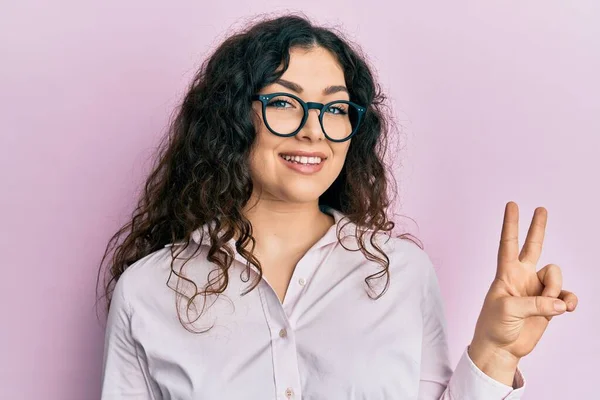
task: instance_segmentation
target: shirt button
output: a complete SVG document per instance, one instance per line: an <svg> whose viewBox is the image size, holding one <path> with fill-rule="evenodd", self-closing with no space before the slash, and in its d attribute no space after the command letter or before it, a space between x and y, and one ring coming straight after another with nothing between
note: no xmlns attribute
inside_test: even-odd
<svg viewBox="0 0 600 400"><path fill-rule="evenodd" d="M287 333L286 329L282 329L279 331L279 335L282 339L283 338L287 337Z"/></svg>
<svg viewBox="0 0 600 400"><path fill-rule="evenodd" d="M285 394L287 398L291 398L293 396L293 392L292 388L287 388L285 392Z"/></svg>
<svg viewBox="0 0 600 400"><path fill-rule="evenodd" d="M299 284L299 285L303 286L307 283L306 282L304 278L300 278L298 282Z"/></svg>

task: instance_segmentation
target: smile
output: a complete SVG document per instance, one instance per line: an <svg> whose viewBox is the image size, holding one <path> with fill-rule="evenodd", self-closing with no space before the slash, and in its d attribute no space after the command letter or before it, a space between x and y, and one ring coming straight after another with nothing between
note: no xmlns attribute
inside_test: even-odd
<svg viewBox="0 0 600 400"><path fill-rule="evenodd" d="M313 174L321 170L326 159L321 159L317 157L308 157L300 158L299 162L297 158L291 159L290 156L285 156L280 154L278 158L289 168L293 170L302 174ZM306 161L306 163L302 163L301 161Z"/></svg>

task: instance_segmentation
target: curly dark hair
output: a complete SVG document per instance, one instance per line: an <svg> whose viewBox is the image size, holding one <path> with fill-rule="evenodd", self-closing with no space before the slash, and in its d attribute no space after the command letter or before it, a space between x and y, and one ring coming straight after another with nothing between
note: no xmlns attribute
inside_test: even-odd
<svg viewBox="0 0 600 400"><path fill-rule="evenodd" d="M309 49L317 45L330 51L342 67L351 102L369 106L363 121L350 144L343 168L334 182L319 198L319 204L327 205L345 213L348 221L373 230L370 242L382 258L366 250L363 235L358 235L360 250L368 260L377 260L382 270L365 278L370 298L377 299L385 293L389 285L389 258L374 241L376 232L389 233L396 225L385 215L390 203L388 185L395 182L390 168L386 168L384 161L388 145L388 134L395 125L384 95L360 49L335 28L318 27L301 13L287 13L283 16L262 18L243 30L228 37L201 66L192 81L165 136L159 145L155 163L130 221L112 236L103 255L98 273L97 292L100 285L102 266L113 250L112 264L105 271L103 290L108 311L115 284L124 271L135 262L169 244L179 242L187 249L193 232L205 224L211 225L209 232L211 243L206 259L216 265L206 286L200 289L180 271L173 269L176 246L171 246L171 274L190 284L195 290L190 296L175 289L176 293L187 298L188 311L196 296L220 296L228 286L228 271L233 261L233 252L228 243L238 231L240 236L235 242L236 249L248 262L246 270L253 264L261 274L244 294L254 289L262 276L261 265L252 252L245 249L249 241L255 245L250 222L241 212L249 200L253 187L249 171L249 154L257 132L251 117L251 96L283 75L289 65L291 48ZM371 281L383 277L387 280L383 289L375 298ZM398 237L408 237L413 236L407 233ZM125 239L116 246L123 234ZM176 306L180 322L182 316Z"/></svg>

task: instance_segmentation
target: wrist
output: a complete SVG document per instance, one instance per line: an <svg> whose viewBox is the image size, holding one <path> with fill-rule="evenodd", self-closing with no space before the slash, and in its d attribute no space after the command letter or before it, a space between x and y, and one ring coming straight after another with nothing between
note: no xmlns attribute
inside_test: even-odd
<svg viewBox="0 0 600 400"><path fill-rule="evenodd" d="M472 361L481 371L495 380L504 384L512 387L517 367L520 359L504 349L498 347L493 345L476 341L472 341L468 348L468 354Z"/></svg>

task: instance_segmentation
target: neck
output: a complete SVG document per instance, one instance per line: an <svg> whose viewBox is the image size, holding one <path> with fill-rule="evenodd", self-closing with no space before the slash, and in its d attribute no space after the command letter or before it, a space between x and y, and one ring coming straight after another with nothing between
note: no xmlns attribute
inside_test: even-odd
<svg viewBox="0 0 600 400"><path fill-rule="evenodd" d="M257 204L253 203L244 210L245 217L250 220L257 247L262 252L266 252L273 255L305 247L321 238L334 223L334 218L320 210L317 202L293 204L279 201L266 201L262 200Z"/></svg>

